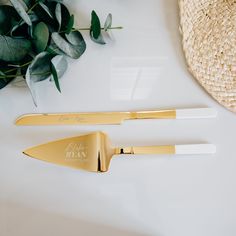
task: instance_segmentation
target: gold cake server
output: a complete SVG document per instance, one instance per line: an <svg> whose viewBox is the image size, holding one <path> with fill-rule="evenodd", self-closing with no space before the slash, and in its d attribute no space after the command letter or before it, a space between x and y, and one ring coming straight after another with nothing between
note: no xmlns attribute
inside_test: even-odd
<svg viewBox="0 0 236 236"><path fill-rule="evenodd" d="M113 155L138 154L159 154L163 155L165 154L169 155L178 154L184 155L201 154L212 154L216 152L215 146L211 144L200 144L178 145L154 146L138 147L134 147L114 148L110 146L110 142L106 134L99 132L95 132L80 136L68 138L51 142L30 148L25 150L23 153L31 157L56 164L73 168L96 172L104 172L108 171L111 159Z"/></svg>
<svg viewBox="0 0 236 236"><path fill-rule="evenodd" d="M53 113L31 114L27 114L20 117L15 121L16 125L66 125L99 124L121 124L124 120L143 119L183 119L206 118L211 118L216 117L216 111L211 108L194 108L190 109L176 109L166 110L148 111L126 112L103 112L81 113Z"/></svg>

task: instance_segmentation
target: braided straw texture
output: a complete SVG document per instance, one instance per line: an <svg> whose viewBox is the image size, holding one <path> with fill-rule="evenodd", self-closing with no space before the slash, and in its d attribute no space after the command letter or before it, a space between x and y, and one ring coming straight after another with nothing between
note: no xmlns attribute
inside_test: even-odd
<svg viewBox="0 0 236 236"><path fill-rule="evenodd" d="M189 69L193 75L206 90L210 94L221 104L230 110L236 112L236 0L179 0L181 32L183 37L183 48Z"/></svg>

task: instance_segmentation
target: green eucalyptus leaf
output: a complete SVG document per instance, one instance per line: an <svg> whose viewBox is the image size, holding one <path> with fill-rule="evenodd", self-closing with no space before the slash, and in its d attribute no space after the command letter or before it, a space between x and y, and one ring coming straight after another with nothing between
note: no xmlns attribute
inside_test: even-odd
<svg viewBox="0 0 236 236"><path fill-rule="evenodd" d="M91 19L90 36L91 40L95 42L95 43L102 44L102 45L106 43L105 42L101 33L101 26L99 18L94 10L93 10L91 14Z"/></svg>
<svg viewBox="0 0 236 236"><path fill-rule="evenodd" d="M4 34L7 33L11 26L10 21L9 23L8 12L10 8L11 10L11 7L9 6L0 6L0 34Z"/></svg>
<svg viewBox="0 0 236 236"><path fill-rule="evenodd" d="M6 36L1 36L0 34L0 46L1 44L0 51L0 60L6 61L9 62L13 62L22 60L30 51L31 49L31 42L25 39L19 39Z"/></svg>
<svg viewBox="0 0 236 236"><path fill-rule="evenodd" d="M53 18L52 13L51 13L49 8L42 2L39 2L39 4L41 7L50 18Z"/></svg>
<svg viewBox="0 0 236 236"><path fill-rule="evenodd" d="M32 24L32 23L29 16L24 8L24 7L20 1L16 0L10 0L10 1L18 13L21 17L27 24L31 26Z"/></svg>
<svg viewBox="0 0 236 236"><path fill-rule="evenodd" d="M17 22L17 24L15 24L11 30L11 34L20 27L25 24L27 24L23 21L19 21L21 22ZM39 20L38 16L36 14L32 13L29 14L29 15L31 22L35 22Z"/></svg>
<svg viewBox="0 0 236 236"><path fill-rule="evenodd" d="M38 82L47 79L51 74L51 65L50 67L51 60L51 56L50 54L46 52L43 52L37 55L29 66L26 73L26 82L31 92L32 97L35 105L37 106L36 96L35 85Z"/></svg>
<svg viewBox="0 0 236 236"><path fill-rule="evenodd" d="M72 45L79 46L82 42L83 44L84 40L82 34L78 31L73 31L68 34L65 34L65 36L68 42L72 44Z"/></svg>
<svg viewBox="0 0 236 236"><path fill-rule="evenodd" d="M58 22L59 26L59 32L60 30L62 31L66 31L68 27L69 22L71 21L71 17L69 12L67 8L64 4L58 3L56 5L55 12L55 16Z"/></svg>
<svg viewBox="0 0 236 236"><path fill-rule="evenodd" d="M62 31L66 31L71 18L70 12L69 11L65 5L63 4L61 4L62 18L61 29Z"/></svg>
<svg viewBox="0 0 236 236"><path fill-rule="evenodd" d="M43 2L39 2L39 4L35 6L34 10L35 14L39 17L40 20L46 23L48 27L50 32L53 32L58 30L58 23L56 19L55 20L53 12L55 11L54 3L49 5L50 4L45 5Z"/></svg>
<svg viewBox="0 0 236 236"><path fill-rule="evenodd" d="M36 52L39 53L45 50L47 46L49 38L49 31L47 25L43 22L39 22L33 29L33 39L34 37L33 44Z"/></svg>
<svg viewBox="0 0 236 236"><path fill-rule="evenodd" d="M103 45L107 43L105 42L102 34L101 33L97 39L95 39L91 33L91 30L90 32L90 36L91 40L98 44L99 44Z"/></svg>
<svg viewBox="0 0 236 236"><path fill-rule="evenodd" d="M51 36L54 42L57 46L58 47L69 56L72 58L77 59L83 54L86 48L86 44L84 40L82 39L79 44L80 45L73 45L63 38L59 33L55 32L51 34L53 35Z"/></svg>
<svg viewBox="0 0 236 236"><path fill-rule="evenodd" d="M37 82L42 81L48 78L50 74L50 64L52 56L49 53L45 52L41 52L34 58L32 62L29 66L27 70L27 72L29 72L31 76L31 80L34 82Z"/></svg>
<svg viewBox="0 0 236 236"><path fill-rule="evenodd" d="M91 21L90 34L94 39L98 39L101 33L101 26L99 18L95 11L93 10L91 14Z"/></svg>
<svg viewBox="0 0 236 236"><path fill-rule="evenodd" d="M104 26L104 30L106 31L110 30L109 29L112 25L112 14L108 14L108 15L105 22Z"/></svg>
<svg viewBox="0 0 236 236"><path fill-rule="evenodd" d="M71 32L74 25L74 15L71 15L68 23L66 29L66 34L69 34Z"/></svg>
<svg viewBox="0 0 236 236"><path fill-rule="evenodd" d="M28 9L27 5L24 0L18 0L19 3L20 1L20 3L26 12Z"/></svg>
<svg viewBox="0 0 236 236"><path fill-rule="evenodd" d="M61 78L64 74L67 69L68 65L67 61L65 57L66 56L60 55L56 55L58 56L53 57L51 61L51 62L54 66L57 72L58 78Z"/></svg>
<svg viewBox="0 0 236 236"><path fill-rule="evenodd" d="M0 5L0 34L3 35L8 33L11 29L15 21L16 22L20 20L19 16L14 7L7 5Z"/></svg>
<svg viewBox="0 0 236 236"><path fill-rule="evenodd" d="M34 34L32 33L34 33L34 29L33 24L32 26L28 26L28 33L32 40L34 38ZM37 15L33 14L31 14L29 15L32 22L38 21L38 19Z"/></svg>
<svg viewBox="0 0 236 236"><path fill-rule="evenodd" d="M11 37L12 36L15 36L14 33L16 31L23 25L26 23L23 21L21 22L18 23L20 24L15 24L17 25L13 26L10 32Z"/></svg>
<svg viewBox="0 0 236 236"><path fill-rule="evenodd" d="M30 13L29 16L31 20L31 22L35 22L39 20L38 16L34 13Z"/></svg>
<svg viewBox="0 0 236 236"><path fill-rule="evenodd" d="M59 31L60 31L62 20L62 19L61 4L59 3L56 4L55 15L59 25Z"/></svg>
<svg viewBox="0 0 236 236"><path fill-rule="evenodd" d="M5 69L0 68L3 69L0 72L0 89L4 88L6 86L13 80L17 77L16 72L17 74L17 70L10 71L12 72L10 74L12 75L7 74L7 71L11 68L7 66L6 65Z"/></svg>
<svg viewBox="0 0 236 236"><path fill-rule="evenodd" d="M50 43L46 49L46 51L53 55L66 55L65 52L64 52L61 50L60 49L55 43L52 39L50 42Z"/></svg>
<svg viewBox="0 0 236 236"><path fill-rule="evenodd" d="M33 26L29 26L28 29L28 33L31 38L35 37L33 35Z"/></svg>
<svg viewBox="0 0 236 236"><path fill-rule="evenodd" d="M0 78L0 89L1 89L8 85L13 79L6 79Z"/></svg>
<svg viewBox="0 0 236 236"><path fill-rule="evenodd" d="M57 71L53 63L51 63L51 70L52 76L56 86L57 90L61 93L60 85L58 76Z"/></svg>
<svg viewBox="0 0 236 236"><path fill-rule="evenodd" d="M29 28L33 26L29 26L22 21L22 24L21 24L17 26L17 25L13 27L10 33L10 36L14 38L20 38L25 39L25 36L29 37L27 36L30 35L30 31Z"/></svg>

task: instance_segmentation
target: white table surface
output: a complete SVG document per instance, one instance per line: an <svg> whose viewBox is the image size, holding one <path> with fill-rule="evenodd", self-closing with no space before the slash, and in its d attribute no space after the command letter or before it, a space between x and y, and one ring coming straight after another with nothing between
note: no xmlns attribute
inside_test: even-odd
<svg viewBox="0 0 236 236"><path fill-rule="evenodd" d="M108 12L114 13L114 25L122 25L125 29L114 32L115 41L109 41L106 46L96 45L90 41L88 34L84 34L87 41L87 51L79 61L70 61L69 69L61 80L62 94L58 93L51 82L43 82L37 86L39 105L35 108L27 88L10 85L0 92L0 235L4 236L101 235L114 235L135 236L144 235L167 236L232 236L236 235L235 219L236 215L236 116L220 106L200 87L187 71L181 47L181 38L178 31L178 11L177 0L89 0L68 0L70 9L75 13L79 26L89 26L91 9L95 9L103 20ZM175 157L153 156L126 157L114 158L109 172L104 174L89 173L49 164L26 157L20 152L27 147L53 140L96 130L101 130L109 134L113 144L117 146L128 145L145 145L205 142L217 144L217 154L210 156L183 156ZM199 107L214 107L218 112L218 118L209 120L169 120L129 121L120 126L86 126L16 127L13 122L19 115L32 112L95 111L145 110L178 107Z"/></svg>

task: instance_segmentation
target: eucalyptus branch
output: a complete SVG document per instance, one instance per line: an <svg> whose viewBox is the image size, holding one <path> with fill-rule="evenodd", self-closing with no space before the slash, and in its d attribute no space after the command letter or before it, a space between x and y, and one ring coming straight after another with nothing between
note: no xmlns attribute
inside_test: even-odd
<svg viewBox="0 0 236 236"><path fill-rule="evenodd" d="M95 11L91 12L91 27L83 27L76 29L74 25L74 17L67 8L61 1L54 1L53 5L50 0L27 0L28 10L25 9L24 1L15 0L11 0L11 6L7 7L0 7L1 17L5 22L1 23L0 48L0 60L1 64L0 73L0 89L4 87L15 78L20 76L25 77L26 73L30 66L30 72L26 79L32 82L27 84L31 91L36 105L36 100L34 93L35 88L34 83L44 80L51 75L59 92L60 91L59 76L63 75L67 69L68 64L65 55L74 59L78 59L83 55L86 50L86 43L84 38L80 31L89 31L91 40L95 43L103 45L106 43L103 36L104 31L113 30L119 30L124 28L121 26L112 26L112 15L109 13L103 25ZM26 57L33 55L33 58L30 58L25 62ZM66 33L65 37L59 33ZM14 36L10 33L14 31ZM32 18L32 16L37 16ZM76 33L70 34L72 32Z"/></svg>

